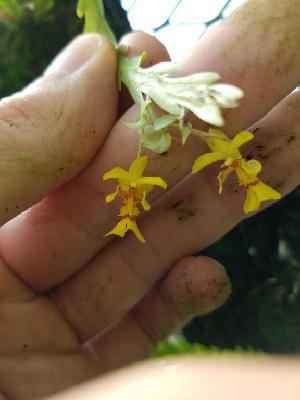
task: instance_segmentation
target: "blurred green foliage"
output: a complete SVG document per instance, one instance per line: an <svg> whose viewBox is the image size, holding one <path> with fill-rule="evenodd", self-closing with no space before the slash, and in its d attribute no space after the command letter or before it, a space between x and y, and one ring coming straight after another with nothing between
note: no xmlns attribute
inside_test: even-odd
<svg viewBox="0 0 300 400"><path fill-rule="evenodd" d="M82 32L83 28L83 21L78 19L76 15L76 8L77 0L0 0L0 97L6 96L18 90L35 78L40 75L47 65L54 57L73 37ZM118 39L123 32L130 30L126 15L120 6L118 0L105 0L104 5L108 19Z"/></svg>
<svg viewBox="0 0 300 400"><path fill-rule="evenodd" d="M246 348L250 346L269 352L300 353L300 248L299 244L300 222L300 214L299 210L300 190L297 189L277 205L242 223L220 241L209 248L204 253L217 259L226 267L232 280L233 292L229 301L224 307L208 316L195 319L185 330L186 337L191 341L204 344L191 346L184 342L169 344L163 343L160 352L203 351L207 348L202 345L236 349L237 345ZM55 0L37 0L33 1L17 0L0 0L0 93L2 97L20 89L41 73L50 61L68 41L82 30L83 22L78 19L75 14L77 0ZM129 29L128 21L117 0L104 0L106 14L118 38Z"/></svg>
<svg viewBox="0 0 300 400"><path fill-rule="evenodd" d="M32 11L35 17L39 18L45 15L48 11L52 9L54 5L54 0L34 0L30 1L10 0L0 0L0 8L7 18L8 17L10 21L19 22L26 17L26 13L30 10Z"/></svg>
<svg viewBox="0 0 300 400"><path fill-rule="evenodd" d="M201 355L212 354L222 354L227 355L239 353L240 354L263 354L259 353L250 347L244 348L237 346L232 349L223 349L213 346L206 346L202 344L198 343L190 343L182 337L178 335L174 335L162 342L161 342L155 352L154 357L164 357L168 355L183 354L188 354L193 353Z"/></svg>
<svg viewBox="0 0 300 400"><path fill-rule="evenodd" d="M0 93L1 97L5 96L19 89L36 77L40 75L50 61L70 39L80 32L82 28L82 22L77 19L75 15L75 10L76 0L65 0L56 1L55 7L53 0L37 0L33 1L11 0L4 0L0 2L0 10L2 10L0 25Z"/></svg>

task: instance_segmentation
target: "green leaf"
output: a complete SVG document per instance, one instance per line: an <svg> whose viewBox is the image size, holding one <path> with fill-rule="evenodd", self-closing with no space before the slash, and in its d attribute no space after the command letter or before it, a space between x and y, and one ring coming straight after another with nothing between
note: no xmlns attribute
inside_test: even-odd
<svg viewBox="0 0 300 400"><path fill-rule="evenodd" d="M102 0L79 0L77 4L77 14L79 18L85 18L84 32L92 32L99 33L107 37L116 45L116 39L107 22L105 16L104 6Z"/></svg>

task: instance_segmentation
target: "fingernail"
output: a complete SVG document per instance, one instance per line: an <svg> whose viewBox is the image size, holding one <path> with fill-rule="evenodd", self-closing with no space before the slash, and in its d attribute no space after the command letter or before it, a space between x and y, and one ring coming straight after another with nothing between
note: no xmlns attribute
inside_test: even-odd
<svg viewBox="0 0 300 400"><path fill-rule="evenodd" d="M93 57L97 51L102 47L103 43L100 36L96 34L84 34L74 39L70 44L66 46L45 71L44 75L47 75L55 73L67 73L69 74L79 69Z"/></svg>

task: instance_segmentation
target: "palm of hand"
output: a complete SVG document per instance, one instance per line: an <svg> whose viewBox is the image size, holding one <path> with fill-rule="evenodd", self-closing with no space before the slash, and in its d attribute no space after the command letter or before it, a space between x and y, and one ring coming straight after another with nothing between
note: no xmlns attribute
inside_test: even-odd
<svg viewBox="0 0 300 400"><path fill-rule="evenodd" d="M96 372L97 368L86 355L82 353L81 346L75 332L61 315L50 295L36 293L21 281L11 272L6 267L2 261L0 274L1 286L1 293L0 316L1 321L0 334L0 371L3 394L8 394L16 399L27 399L39 398L48 393L55 392L93 376Z"/></svg>

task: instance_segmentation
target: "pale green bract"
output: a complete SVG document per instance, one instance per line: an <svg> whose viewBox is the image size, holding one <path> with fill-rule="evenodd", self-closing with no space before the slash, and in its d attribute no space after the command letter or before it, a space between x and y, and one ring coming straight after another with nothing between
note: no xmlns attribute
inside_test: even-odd
<svg viewBox="0 0 300 400"><path fill-rule="evenodd" d="M141 107L143 106L144 100L142 93L139 88L137 81L136 83L136 78L142 68L140 67L147 53L144 53L140 56L129 58L125 57L123 53L126 53L128 48L125 46L120 46L118 50L119 55L118 62L118 77L119 89L121 89L121 83L123 83L128 89L131 96L135 103Z"/></svg>
<svg viewBox="0 0 300 400"><path fill-rule="evenodd" d="M224 121L221 112L221 108L230 108L238 106L237 101L243 97L243 91L235 86L228 84L220 84L216 83L220 78L219 74L212 72L198 73L190 76L177 78L172 76L177 72L178 68L176 64L171 62L164 62L148 68L142 68L141 65L145 57L145 53L138 57L128 58L124 55L126 48L121 48L119 54L119 87L124 83L128 89L134 101L141 109L141 114L137 121L129 126L139 131L142 146L158 153L164 153L171 145L171 136L167 129L169 127L177 128L181 135L182 144L184 144L192 132L191 124L183 124L183 118L188 110L204 121L215 126L224 126ZM169 114L165 116L157 116L151 106L152 102Z"/></svg>
<svg viewBox="0 0 300 400"><path fill-rule="evenodd" d="M79 0L77 4L77 14L80 18L84 17L85 21L84 32L96 32L102 34L107 37L116 45L116 39L107 22L105 16L103 1L101 0Z"/></svg>
<svg viewBox="0 0 300 400"><path fill-rule="evenodd" d="M145 56L136 57L129 59L120 55L120 79L128 88L135 102L140 106L143 101L143 94L153 101L161 108L167 112L179 118L183 116L186 110L190 110L199 118L208 123L218 126L224 126L224 121L219 108L230 108L238 106L237 101L244 96L242 90L235 86L228 84L215 84L221 78L217 73L211 72L198 73L187 77L169 77L176 73L178 68L176 64L171 62L163 62L149 68L141 68L141 62Z"/></svg>

